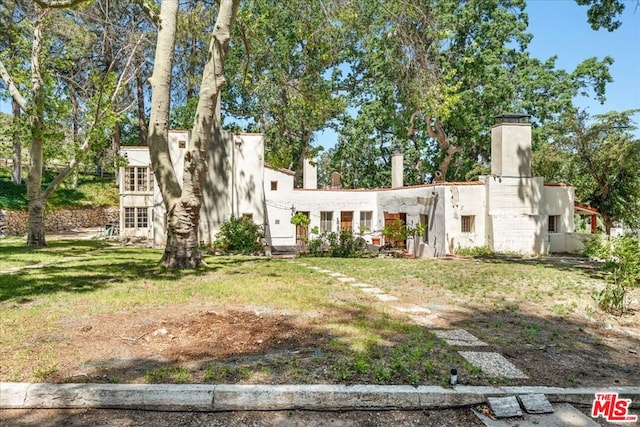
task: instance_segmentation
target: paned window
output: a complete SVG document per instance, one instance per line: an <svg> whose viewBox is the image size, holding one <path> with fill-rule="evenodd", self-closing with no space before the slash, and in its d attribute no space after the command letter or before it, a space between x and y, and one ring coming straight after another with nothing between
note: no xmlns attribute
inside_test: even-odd
<svg viewBox="0 0 640 427"><path fill-rule="evenodd" d="M475 216L471 216L467 215L468 216L462 216L461 219L461 232L464 233L474 233L475 231Z"/></svg>
<svg viewBox="0 0 640 427"><path fill-rule="evenodd" d="M321 215L320 222L320 233L330 232L332 231L333 213L334 212L328 211L322 211L320 217Z"/></svg>
<svg viewBox="0 0 640 427"><path fill-rule="evenodd" d="M372 229L372 211L361 211L360 214L360 228L367 231L371 231Z"/></svg>

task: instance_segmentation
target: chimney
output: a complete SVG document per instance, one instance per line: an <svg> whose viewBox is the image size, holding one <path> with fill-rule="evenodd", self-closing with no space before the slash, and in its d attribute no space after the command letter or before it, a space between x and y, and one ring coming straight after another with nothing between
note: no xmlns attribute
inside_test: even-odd
<svg viewBox="0 0 640 427"><path fill-rule="evenodd" d="M330 178L331 183L330 186L331 189L336 189L341 188L341 176L339 172L335 171L331 173Z"/></svg>
<svg viewBox="0 0 640 427"><path fill-rule="evenodd" d="M317 167L311 163L311 159L305 158L303 165L303 189L317 189Z"/></svg>
<svg viewBox="0 0 640 427"><path fill-rule="evenodd" d="M491 130L491 174L509 177L531 177L531 125L529 121L529 115L521 114L504 114L495 116L496 123Z"/></svg>
<svg viewBox="0 0 640 427"><path fill-rule="evenodd" d="M403 164L403 155L401 151L395 150L392 155L392 179L391 188L399 188L403 187L403 175L404 171Z"/></svg>

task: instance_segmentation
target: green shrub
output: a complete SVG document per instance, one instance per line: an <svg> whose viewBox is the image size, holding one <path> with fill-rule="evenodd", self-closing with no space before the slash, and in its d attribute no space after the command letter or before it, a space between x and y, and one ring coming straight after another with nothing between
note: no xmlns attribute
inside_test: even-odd
<svg viewBox="0 0 640 427"><path fill-rule="evenodd" d="M465 256L480 257L493 256L494 254L493 250L487 246L478 246L480 247L464 248L459 248L455 250L455 254L458 255Z"/></svg>
<svg viewBox="0 0 640 427"><path fill-rule="evenodd" d="M246 217L236 217L232 216L228 221L224 222L216 236L216 240L214 244L215 248L229 253L244 254L252 254L259 253L262 249L261 239L263 238L263 232L262 227L256 224L250 219Z"/></svg>
<svg viewBox="0 0 640 427"><path fill-rule="evenodd" d="M607 274L608 285L602 290L594 292L592 296L597 306L604 311L615 314L622 314L624 310L624 305L627 289L640 285L640 240L630 235L622 235L624 236L607 239L597 238L590 239L585 246L585 254L603 260L602 268Z"/></svg>
<svg viewBox="0 0 640 427"><path fill-rule="evenodd" d="M308 244L309 256L319 256L340 257L344 258L361 256L362 254L351 230L344 230L339 233L332 232L330 233L324 233L317 237L310 240Z"/></svg>

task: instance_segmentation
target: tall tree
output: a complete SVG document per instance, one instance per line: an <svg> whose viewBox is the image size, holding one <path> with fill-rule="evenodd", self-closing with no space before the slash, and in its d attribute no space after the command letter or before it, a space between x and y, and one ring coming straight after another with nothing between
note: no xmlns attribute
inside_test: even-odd
<svg viewBox="0 0 640 427"><path fill-rule="evenodd" d="M602 214L607 235L616 221L620 221L631 227L640 226L640 142L633 132L637 129L631 117L639 110L619 112L614 111L604 114L597 115L592 118L584 111L571 110L564 114L560 123L554 128L552 144L545 147L544 156L538 155L536 162L543 171L552 171L555 177L574 183L577 199L594 207Z"/></svg>
<svg viewBox="0 0 640 427"><path fill-rule="evenodd" d="M314 133L326 127L345 107L341 91L345 90L339 66L345 61L349 51L349 26L343 24L344 14L343 2L336 0L317 2L296 0L285 2L245 2L239 11L238 23L229 60L234 72L230 74L230 87L223 98L225 115L248 122L244 129L266 133L265 160L273 166L293 169L300 175L304 157L314 157L317 151L313 144Z"/></svg>
<svg viewBox="0 0 640 427"><path fill-rule="evenodd" d="M126 69L120 76L90 67L80 74L74 71L74 64L86 62L85 51L73 42L82 43L82 27L75 17L54 9L80 4L77 0L47 2L38 0L35 4L15 2L11 17L15 18L31 32L31 52L22 52L18 61L5 50L0 53L0 76L13 100L20 108L28 122L29 152L29 163L26 180L29 215L27 245L46 245L44 221L45 207L50 196L80 163L95 141L101 138L103 128L113 116L112 106L126 79ZM45 158L61 148L70 153L68 160L55 177L43 189L43 170ZM61 101L61 92L75 103L74 94L82 93L82 99L78 105L82 108L82 128L72 132L74 119L67 104ZM73 33L78 37L70 37L69 32ZM78 140L74 141L73 135L78 135ZM29 75L28 80L22 77Z"/></svg>
<svg viewBox="0 0 640 427"><path fill-rule="evenodd" d="M170 158L168 140L171 87L171 79L176 32L178 5L177 0L164 0L161 5L153 74L151 78L152 94L149 133L149 147L154 171L163 199L167 214L167 242L161 263L168 268L191 268L199 266L203 263L201 254L198 247L199 242L198 235L199 218L203 195L203 186L205 177L207 148L212 138L221 136L220 129L221 125L219 105L220 92L225 85L224 68L230 38L230 34L240 0L221 0L217 18L208 48L208 59L203 70L199 96L193 127L185 156L183 182L179 182ZM222 139L212 143L223 144Z"/></svg>
<svg viewBox="0 0 640 427"><path fill-rule="evenodd" d="M351 93L352 111L370 118L352 120L349 113L344 121L345 129L359 123L359 131L344 133L339 145L350 145L354 135L367 135L371 145L384 148L381 152L388 157L395 148L404 151L408 184L417 184L434 177L439 171L444 179L455 180L469 179L486 169L490 154L488 131L495 115L513 111L527 113L533 116L535 127L556 119L562 110L571 107L574 96L585 92L603 101L605 84L612 79L607 69L612 58L586 60L572 72L555 69L555 57L543 62L530 57L526 48L532 36L528 32L524 0L477 0L466 2L439 0L418 3L401 0L388 0L382 3L372 2L369 9L364 9L370 27L359 43L360 48L353 62L355 91ZM350 159L337 159L349 169L361 167ZM362 168L373 163L367 160L359 160ZM339 148L334 155L350 152ZM366 175L362 169L358 176ZM362 150L373 153L377 150Z"/></svg>

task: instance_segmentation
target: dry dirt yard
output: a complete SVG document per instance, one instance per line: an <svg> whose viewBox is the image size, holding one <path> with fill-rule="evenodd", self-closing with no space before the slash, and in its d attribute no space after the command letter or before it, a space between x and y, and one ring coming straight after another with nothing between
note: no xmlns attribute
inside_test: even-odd
<svg viewBox="0 0 640 427"><path fill-rule="evenodd" d="M197 308L190 306L174 306L170 308L147 309L129 313L112 313L81 320L71 319L62 321L59 326L60 336L50 332L40 338L49 341L63 340L65 344L57 347L58 370L47 377L47 382L160 382L245 383L249 384L326 383L338 382L331 365L341 360L331 355L332 335L323 328L324 316L320 314L309 317L238 307ZM576 314L557 319L527 318L526 307L517 312L469 311L459 307L440 307L441 327L462 328L491 344L482 351L495 351L505 356L531 378L520 380L505 380L497 384L561 386L565 387L588 386L640 386L640 339L637 331L629 328L629 319L639 317L637 306L616 323L586 322L582 315ZM473 377L462 368L460 375L461 384L486 385L496 382L486 377ZM349 382L368 382L355 375ZM31 372L23 372L27 379Z"/></svg>

